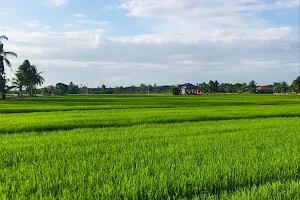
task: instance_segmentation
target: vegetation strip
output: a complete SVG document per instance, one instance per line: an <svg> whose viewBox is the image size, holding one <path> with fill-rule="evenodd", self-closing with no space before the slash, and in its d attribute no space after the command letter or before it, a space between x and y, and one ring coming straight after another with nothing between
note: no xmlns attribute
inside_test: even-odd
<svg viewBox="0 0 300 200"><path fill-rule="evenodd" d="M229 95L217 95L219 96L181 97L111 96L78 96L54 98L39 98L11 100L0 102L0 111L12 109L12 113L0 114L0 199L273 199L299 199L300 189L300 117L299 96L287 95L283 96ZM52 112L13 113L14 109L26 110L47 109ZM80 108L93 108L94 105L97 110L76 110ZM70 111L56 111L67 107ZM149 108L149 106L158 107L162 108ZM168 105L172 108L163 108Z"/></svg>
<svg viewBox="0 0 300 200"><path fill-rule="evenodd" d="M86 129L78 129L70 131L58 131L51 134L45 133L27 133L11 135L1 135L0 170L0 192L3 198L44 198L77 199L81 197L118 199L123 198L139 199L196 198L213 197L217 199L228 198L236 198L256 196L264 190L271 195L281 194L287 197L299 197L295 191L299 191L300 149L299 143L300 131L299 118L272 118L268 119L260 119L228 121L222 121L170 124L154 124L120 128ZM291 184L293 193L281 193Z"/></svg>

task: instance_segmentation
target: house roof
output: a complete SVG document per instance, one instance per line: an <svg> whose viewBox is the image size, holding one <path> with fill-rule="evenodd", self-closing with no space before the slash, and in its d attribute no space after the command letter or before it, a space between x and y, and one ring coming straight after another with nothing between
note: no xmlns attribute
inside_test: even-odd
<svg viewBox="0 0 300 200"><path fill-rule="evenodd" d="M273 90L273 88L268 86L261 86L256 89L258 90Z"/></svg>
<svg viewBox="0 0 300 200"><path fill-rule="evenodd" d="M194 85L189 83L186 83L182 85L182 88L187 89L200 89L198 87Z"/></svg>

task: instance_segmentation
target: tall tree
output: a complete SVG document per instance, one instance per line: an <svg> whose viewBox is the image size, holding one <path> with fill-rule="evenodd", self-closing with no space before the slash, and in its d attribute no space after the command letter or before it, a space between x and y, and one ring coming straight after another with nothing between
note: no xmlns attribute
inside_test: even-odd
<svg viewBox="0 0 300 200"><path fill-rule="evenodd" d="M5 65L8 65L6 66L11 67L11 63L7 58L7 56L12 56L17 57L17 54L13 52L6 52L4 49L4 45L1 41L2 40L7 40L9 39L5 36L4 35L0 36L0 86L1 99L3 100L5 99L6 89L6 84L5 69Z"/></svg>
<svg viewBox="0 0 300 200"><path fill-rule="evenodd" d="M16 78L13 78L12 86L13 88L17 88L19 93L18 95L22 97L23 97L23 88L25 85L25 79L24 74L20 73L17 73L15 74Z"/></svg>
<svg viewBox="0 0 300 200"><path fill-rule="evenodd" d="M300 93L300 76L299 76L292 82L291 87L291 91L295 93Z"/></svg>
<svg viewBox="0 0 300 200"><path fill-rule="evenodd" d="M25 60L22 65L19 66L17 73L24 77L24 85L25 85L30 96L34 95L33 94L33 90L37 85L41 85L40 86L44 83L44 78L42 77L42 73L44 72L38 72L38 70L36 66L29 64L31 63L27 60Z"/></svg>
<svg viewBox="0 0 300 200"><path fill-rule="evenodd" d="M68 91L68 85L67 85L63 83L57 83L55 87L55 94L57 95L64 96L62 95L67 95Z"/></svg>
<svg viewBox="0 0 300 200"><path fill-rule="evenodd" d="M71 94L79 94L79 89L78 85L76 85L72 82L70 82L68 86L68 93Z"/></svg>
<svg viewBox="0 0 300 200"><path fill-rule="evenodd" d="M281 89L281 84L277 82L274 82L273 84L273 88L275 93L280 93Z"/></svg>
<svg viewBox="0 0 300 200"><path fill-rule="evenodd" d="M288 93L289 86L288 85L285 81L283 83L282 81L282 86L281 90L282 88L281 92L284 93Z"/></svg>
<svg viewBox="0 0 300 200"><path fill-rule="evenodd" d="M256 82L253 80L251 81L250 82L248 86L251 93L255 93L257 86Z"/></svg>
<svg viewBox="0 0 300 200"><path fill-rule="evenodd" d="M102 84L101 89L101 93L104 94L106 93L106 85Z"/></svg>
<svg viewBox="0 0 300 200"><path fill-rule="evenodd" d="M214 92L217 93L219 92L219 83L216 79L214 82Z"/></svg>
<svg viewBox="0 0 300 200"><path fill-rule="evenodd" d="M288 91L288 87L289 87L287 83L285 81L280 83L278 82L276 82L273 84L274 92L279 93L287 93Z"/></svg>
<svg viewBox="0 0 300 200"><path fill-rule="evenodd" d="M209 92L210 93L214 93L214 87L215 89L214 84L214 83L211 79L208 84Z"/></svg>
<svg viewBox="0 0 300 200"><path fill-rule="evenodd" d="M209 92L212 93L218 93L219 91L219 82L217 80L215 81L210 80L208 84Z"/></svg>
<svg viewBox="0 0 300 200"><path fill-rule="evenodd" d="M181 91L180 87L177 85L175 85L170 88L170 93L174 95L179 95Z"/></svg>
<svg viewBox="0 0 300 200"><path fill-rule="evenodd" d="M239 83L235 83L234 86L234 91L240 93L244 93L246 90L246 88L243 84Z"/></svg>
<svg viewBox="0 0 300 200"><path fill-rule="evenodd" d="M204 82L199 84L197 85L199 85L199 89L205 93L208 93L209 91L209 85Z"/></svg>
<svg viewBox="0 0 300 200"><path fill-rule="evenodd" d="M55 93L55 87L52 85L49 86L42 89L42 94L45 96L50 96Z"/></svg>
<svg viewBox="0 0 300 200"><path fill-rule="evenodd" d="M35 65L31 65L30 70L30 83L29 88L31 97L33 94L33 90L37 85L41 86L44 82L45 81L41 74L44 72L38 72L37 67Z"/></svg>

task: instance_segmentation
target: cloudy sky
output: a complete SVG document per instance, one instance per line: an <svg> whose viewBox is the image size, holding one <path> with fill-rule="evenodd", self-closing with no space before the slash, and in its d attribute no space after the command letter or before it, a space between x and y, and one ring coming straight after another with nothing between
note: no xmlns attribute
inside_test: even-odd
<svg viewBox="0 0 300 200"><path fill-rule="evenodd" d="M26 59L43 71L46 81L45 85L61 82L67 83L71 81L77 83L95 87L104 83L109 86L125 86L145 84L172 84L189 82L194 83L217 79L221 82L248 82L253 79L259 84L269 84L275 81L285 81L290 82L299 75L299 0L160 0L26 0L1 0L0 19L0 35L6 35L10 40L4 44L6 51L14 51L19 55L17 59L11 58L13 65L13 71L7 70L8 76L12 78L13 72Z"/></svg>

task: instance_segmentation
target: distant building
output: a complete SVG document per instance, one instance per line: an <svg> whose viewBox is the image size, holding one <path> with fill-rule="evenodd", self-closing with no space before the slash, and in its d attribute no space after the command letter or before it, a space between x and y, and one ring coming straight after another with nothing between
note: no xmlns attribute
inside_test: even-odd
<svg viewBox="0 0 300 200"><path fill-rule="evenodd" d="M184 95L200 95L205 93L201 91L200 91L199 87L198 87L194 85L189 83L186 83L182 85L181 90L181 94Z"/></svg>
<svg viewBox="0 0 300 200"><path fill-rule="evenodd" d="M256 91L257 94L273 94L274 92L273 88L268 86L261 86L257 88Z"/></svg>

